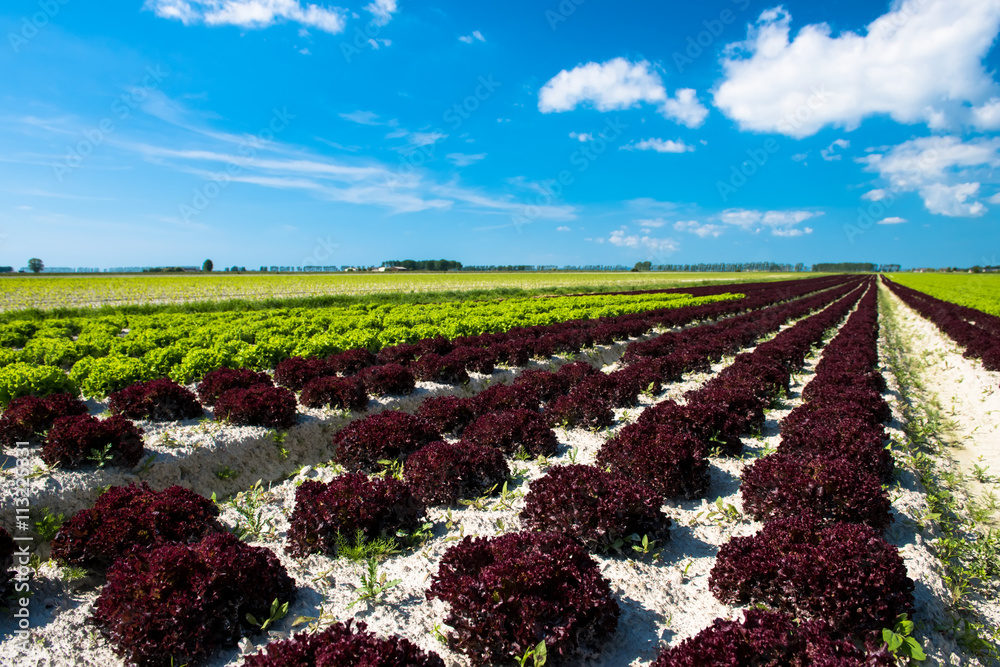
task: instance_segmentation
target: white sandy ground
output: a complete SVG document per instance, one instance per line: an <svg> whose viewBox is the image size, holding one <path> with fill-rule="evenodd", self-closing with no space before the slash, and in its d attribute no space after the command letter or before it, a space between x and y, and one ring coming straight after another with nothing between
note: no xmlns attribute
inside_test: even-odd
<svg viewBox="0 0 1000 667"><path fill-rule="evenodd" d="M747 438L744 459L711 458L711 487L705 500L668 502L664 509L673 519L672 538L657 555L634 558L594 556L622 608L618 631L597 653L583 661L590 666L650 665L660 647L694 635L718 617L737 617L742 610L717 602L706 585L718 548L732 537L754 534L761 526L742 515L733 520L711 511L718 497L724 506L740 508L739 477L744 466L778 446L778 422L801 402L800 391L812 378L816 355L797 376L791 392L780 408L769 411L762 434ZM267 636L255 637L240 648L222 650L206 664L212 667L240 664L242 650L255 651L269 641L290 635L295 617L322 617L322 623L356 617L380 635L399 634L442 656L450 667L469 664L463 656L450 651L434 637L448 615L445 603L427 601L423 595L444 551L463 535L495 535L519 529L518 515L528 484L545 473L546 464L535 461L510 461L520 472L520 481L511 488L515 495L506 502L494 496L480 509L468 507L431 508L434 535L418 550L389 557L380 567L389 580L400 579L375 606L361 603L348 610L360 583L361 565L317 555L299 560L286 557L283 547L297 484L306 479L331 479L332 467L308 467L290 479L270 485L264 512L273 530L257 544L271 548L279 556L300 589L287 617ZM27 646L8 640L0 643L0 665L36 666L87 665L119 665L123 663L86 620L100 589L87 583L63 584L58 566L42 565L33 585L35 593L30 609L35 627ZM921 488L912 474L903 470L890 492L896 518L886 537L901 548L910 575L917 583L918 622L921 629L943 622L945 591L936 561L926 543L936 536L932 529L920 530L915 520L928 512ZM637 417L643 406L617 411L618 421L610 431L557 430L561 453L547 463L591 462L605 439ZM929 655L940 664L974 664L936 631L919 635ZM643 405L680 396L701 384L732 361L727 358L707 373L689 375L653 400L642 397ZM232 508L225 509L222 520L233 526L238 518ZM0 632L11 632L9 619L0 619ZM903 437L896 422L889 427L895 438Z"/></svg>
<svg viewBox="0 0 1000 667"><path fill-rule="evenodd" d="M935 325L910 308L883 286L882 291L894 304L900 334L909 347L911 365L919 377L923 388L917 394L944 407L947 429L936 438L948 447L937 460L940 469L961 471L971 497L981 499L985 494L1000 493L1000 434L995 414L1000 410L1000 373L986 370L978 359L965 359L962 354L963 349L939 330ZM1000 581L993 580L966 594L965 599L987 627L1000 627ZM989 528L995 530L1000 516L995 510ZM977 466L986 473L977 477L974 470ZM949 595L938 595L943 606Z"/></svg>

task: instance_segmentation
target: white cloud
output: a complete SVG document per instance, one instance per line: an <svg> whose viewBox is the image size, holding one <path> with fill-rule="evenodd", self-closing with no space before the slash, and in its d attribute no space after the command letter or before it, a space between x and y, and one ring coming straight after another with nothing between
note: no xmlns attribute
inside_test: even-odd
<svg viewBox="0 0 1000 667"><path fill-rule="evenodd" d="M918 192L929 212L950 217L976 217L986 213L986 207L977 198L981 178L989 176L988 171L1000 167L1000 138L979 138L964 142L955 136L935 136L911 140L882 152L874 152L857 160L865 166L866 171L876 172L889 183L890 189L879 191L885 194L876 199L870 194L865 196L875 201L885 198L890 192Z"/></svg>
<svg viewBox="0 0 1000 667"><path fill-rule="evenodd" d="M591 62L569 70L563 70L544 85L539 93L539 110L543 113L570 111L585 103L593 105L598 111L606 111L626 109L645 103L656 105L663 116L688 127L699 127L709 112L698 100L694 89L681 89L676 91L674 99L669 96L659 75L652 70L649 62L632 63L624 58L616 58L604 63Z"/></svg>
<svg viewBox="0 0 1000 667"><path fill-rule="evenodd" d="M753 210L737 209L729 209L722 212L719 217L721 221L727 224L737 226L743 229L748 230L760 222L763 216L761 212Z"/></svg>
<svg viewBox="0 0 1000 667"><path fill-rule="evenodd" d="M754 233L759 233L767 228L773 236L784 237L793 237L812 233L813 229L809 227L798 227L802 222L824 214L822 212L795 210L789 211L770 211L762 212L757 210L739 209L726 209L718 217L721 222L738 227L743 230Z"/></svg>
<svg viewBox="0 0 1000 667"><path fill-rule="evenodd" d="M779 237L799 237L804 235L811 234L814 230L809 227L800 228L780 228L772 229L772 235Z"/></svg>
<svg viewBox="0 0 1000 667"><path fill-rule="evenodd" d="M887 189L874 189L861 195L861 198L867 200L875 202L880 201L891 195Z"/></svg>
<svg viewBox="0 0 1000 667"><path fill-rule="evenodd" d="M996 204L1000 204L1000 193L998 193L986 199L988 203Z"/></svg>
<svg viewBox="0 0 1000 667"><path fill-rule="evenodd" d="M841 160L842 155L836 149L846 149L850 147L850 141L843 139L837 139L826 148L820 150L822 158L826 161L836 161Z"/></svg>
<svg viewBox="0 0 1000 667"><path fill-rule="evenodd" d="M791 155L791 159L796 162L804 162L808 157L810 153L806 152L804 153L799 153Z"/></svg>
<svg viewBox="0 0 1000 667"><path fill-rule="evenodd" d="M643 150L641 151L652 150L661 153L676 153L693 152L695 148L680 141L667 140L656 138L650 138L633 143L620 147L620 150Z"/></svg>
<svg viewBox="0 0 1000 667"><path fill-rule="evenodd" d="M627 227L623 226L621 229L613 231L608 240L612 244L620 247L631 248L645 248L654 253L672 253L678 249L677 243L674 239L666 238L654 238L647 235L631 235L627 233Z"/></svg>
<svg viewBox="0 0 1000 667"><path fill-rule="evenodd" d="M451 153L446 155L446 158L451 161L457 166L462 167L468 166L484 159L487 157L487 153L473 154Z"/></svg>
<svg viewBox="0 0 1000 667"><path fill-rule="evenodd" d="M996 95L997 85L982 64L1000 27L1000 0L894 0L891 10L868 25L862 34L843 32L835 36L827 24L806 25L790 40L790 14L782 7L764 12L749 31L747 41L729 46L722 62L725 77L714 93L714 104L744 130L781 133L795 137L809 136L830 125L852 130L867 116L887 115L899 123L925 123L936 129L956 124L971 115L968 105L982 104ZM980 123L991 124L1000 114L991 101L972 114Z"/></svg>
<svg viewBox="0 0 1000 667"><path fill-rule="evenodd" d="M724 231L724 226L706 223L704 224L695 220L679 221L672 226L676 230L691 233L703 238L711 237L716 238L720 236Z"/></svg>
<svg viewBox="0 0 1000 667"><path fill-rule="evenodd" d="M585 143L593 140L593 135L590 133L582 133L570 132L569 137Z"/></svg>
<svg viewBox="0 0 1000 667"><path fill-rule="evenodd" d="M363 111L359 110L352 112L339 114L341 118L359 124L377 126L387 124L379 119L378 115L370 111Z"/></svg>
<svg viewBox="0 0 1000 667"><path fill-rule="evenodd" d="M698 101L695 89L686 88L675 91L675 97L665 100L661 112L664 116L690 128L699 127L704 121L708 114L708 109Z"/></svg>
<svg viewBox="0 0 1000 667"><path fill-rule="evenodd" d="M365 6L364 9L373 15L373 21L378 25L385 25L390 22L394 13L398 11L396 0L374 0L370 4Z"/></svg>
<svg viewBox="0 0 1000 667"><path fill-rule="evenodd" d="M972 113L973 118L972 122L977 128L985 130L995 130L1000 129L1000 97L994 97L981 106L973 108Z"/></svg>
<svg viewBox="0 0 1000 667"><path fill-rule="evenodd" d="M281 20L294 22L333 34L344 32L345 18L342 10L335 8L329 9L310 4L303 7L299 0L145 0L144 9L152 10L158 17L179 20L186 25L202 23L209 26L224 25L234 25L250 29L266 28ZM390 2L394 5L396 0L376 0L376 2Z"/></svg>
<svg viewBox="0 0 1000 667"><path fill-rule="evenodd" d="M668 224L666 220L662 218L657 218L655 219L641 219L635 221L643 228L659 228L664 226Z"/></svg>
<svg viewBox="0 0 1000 667"><path fill-rule="evenodd" d="M975 199L978 194L980 183L973 182L971 183L962 183L950 186L940 183L931 184L924 187L921 192L925 205L930 212L952 217L977 217L983 215L987 209L983 204Z"/></svg>
<svg viewBox="0 0 1000 667"><path fill-rule="evenodd" d="M559 226L556 231L559 232L569 232L571 231L569 227L563 226Z"/></svg>
<svg viewBox="0 0 1000 667"><path fill-rule="evenodd" d="M908 220L904 218L896 216L888 217L882 220L878 221L878 225L885 225L900 224L908 222Z"/></svg>
<svg viewBox="0 0 1000 667"><path fill-rule="evenodd" d="M420 147L432 145L448 137L448 135L440 132L433 132L414 132L409 134L409 141L412 146Z"/></svg>
<svg viewBox="0 0 1000 667"><path fill-rule="evenodd" d="M471 44L475 41L485 42L486 41L484 37L479 30L475 30L471 35L465 36L459 36L458 39L463 42L467 44Z"/></svg>

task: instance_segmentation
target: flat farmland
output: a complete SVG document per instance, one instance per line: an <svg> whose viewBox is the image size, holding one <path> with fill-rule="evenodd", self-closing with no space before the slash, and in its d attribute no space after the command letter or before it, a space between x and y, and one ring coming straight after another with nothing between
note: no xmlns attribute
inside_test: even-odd
<svg viewBox="0 0 1000 667"><path fill-rule="evenodd" d="M0 279L0 311L33 309L42 310L222 301L247 301L303 299L314 297L351 297L409 295L439 293L467 293L488 294L500 291L542 293L601 292L672 288L724 282L737 283L813 277L817 274L745 273L665 273L645 272L629 273L511 272L489 273L416 273L382 274L364 273L261 275L215 273L205 275L166 275L8 276Z"/></svg>
<svg viewBox="0 0 1000 667"><path fill-rule="evenodd" d="M932 664L994 665L1000 656L997 511L1000 375L990 357L992 327L975 335L981 360L950 339L992 325L868 275L796 276L795 281L751 274L742 282L715 282L680 292L524 298L533 290L588 292L599 283L505 285L519 296L462 301L453 284L439 304L431 291L419 303L359 298L341 306L185 309L179 302L151 313L106 307L92 313L9 313L0 326L0 433L3 505L0 514L0 589L24 585L31 597L8 597L9 614L0 614L0 665L278 665L279 654L312 665L324 645L345 651L363 622L374 663L441 666L576 664L598 667L716 664L705 651L818 651L852 665L893 665L926 653ZM12 538L31 547L23 569L14 552ZM426 276L331 276L404 282ZM608 285L613 292L652 288L648 282Z"/></svg>

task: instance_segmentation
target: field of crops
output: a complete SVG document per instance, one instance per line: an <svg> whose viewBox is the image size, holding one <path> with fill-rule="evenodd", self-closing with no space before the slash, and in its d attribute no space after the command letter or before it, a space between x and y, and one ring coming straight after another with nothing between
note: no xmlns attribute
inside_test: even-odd
<svg viewBox="0 0 1000 667"><path fill-rule="evenodd" d="M13 276L0 278L0 311L130 305L163 304L229 300L291 299L332 295L351 296L413 294L449 292L488 292L496 290L544 290L597 291L601 292L667 288L716 282L732 283L790 279L804 274L720 273L554 273L506 273L386 274L352 273L313 275L228 275L223 273L189 276L182 275L70 276Z"/></svg>
<svg viewBox="0 0 1000 667"><path fill-rule="evenodd" d="M775 665L897 665L926 655L937 663L985 665L997 660L999 605L961 606L954 587L993 596L1000 563L977 545L985 532L958 533L959 519L921 483L930 459L915 440L886 330L889 300L937 323L938 308L869 276L826 276L796 280L696 287L679 292L262 310L6 319L0 326L0 444L5 454L0 531L0 589L7 588L9 615L0 614L0 664L35 665L553 665L748 665L759 655L775 656ZM971 553L980 569L960 580L950 568Z"/></svg>
<svg viewBox="0 0 1000 667"><path fill-rule="evenodd" d="M972 274L900 273L889 276L895 281L903 285L940 299L995 315L1000 316L1000 274Z"/></svg>

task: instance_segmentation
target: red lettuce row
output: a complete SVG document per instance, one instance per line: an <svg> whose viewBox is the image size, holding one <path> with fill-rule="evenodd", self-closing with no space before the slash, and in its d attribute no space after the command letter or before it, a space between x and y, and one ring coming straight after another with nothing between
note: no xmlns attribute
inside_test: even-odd
<svg viewBox="0 0 1000 667"><path fill-rule="evenodd" d="M253 371L249 369L238 369L223 368L207 373L199 384L197 391L199 398L204 405L210 406L214 405L219 396L229 390L238 388L247 389L257 385L274 386L274 382L267 373Z"/></svg>
<svg viewBox="0 0 1000 667"><path fill-rule="evenodd" d="M442 439L440 433L429 423L419 417L396 411L385 411L353 422L337 433L332 440L335 449L334 460L352 472L375 472L385 467L380 461L393 460L402 460L428 443Z"/></svg>
<svg viewBox="0 0 1000 667"><path fill-rule="evenodd" d="M98 570L104 570L114 561L137 548L150 548L168 544L196 542L210 533L224 531L217 518L219 510L212 501L180 486L172 486L160 492L154 491L144 482L138 486L113 487L101 494L92 507L79 512L62 525L52 543L52 558Z"/></svg>
<svg viewBox="0 0 1000 667"><path fill-rule="evenodd" d="M299 397L299 402L306 407L317 408L341 409L351 411L359 411L367 408L369 401L369 397L362 382L358 379L325 376L315 378L306 383Z"/></svg>
<svg viewBox="0 0 1000 667"><path fill-rule="evenodd" d="M626 477L640 481L657 493L666 498L700 498L706 494L710 483L707 451L703 443L693 435L667 426L648 422L627 425L613 438L607 441L598 452L597 462Z"/></svg>
<svg viewBox="0 0 1000 667"><path fill-rule="evenodd" d="M41 452L42 459L49 465L61 465L68 468L76 468L91 460L101 466L108 465L131 468L138 464L143 454L143 430L137 427L129 420L118 415L113 415L104 420L88 415L73 415L56 418Z"/></svg>
<svg viewBox="0 0 1000 667"><path fill-rule="evenodd" d="M185 387L168 378L153 380L134 384L109 396L108 407L111 412L133 419L146 419L154 421L176 421L196 418L202 416L204 411L195 394Z"/></svg>
<svg viewBox="0 0 1000 667"><path fill-rule="evenodd" d="M742 472L740 491L745 511L755 519L765 522L781 518L800 516L811 517L819 526L841 522L865 523L881 532L891 524L890 501L883 490L880 478L854 462L830 456L814 455L775 454L758 460Z"/></svg>
<svg viewBox="0 0 1000 667"><path fill-rule="evenodd" d="M533 456L552 456L557 452L558 442L554 432L539 413L531 410L517 409L485 414L475 420L463 432L463 442L496 448L509 456L521 451Z"/></svg>
<svg viewBox="0 0 1000 667"><path fill-rule="evenodd" d="M965 348L964 356L981 359L986 370L1000 370L1000 318L978 310L945 301L899 284L883 277L883 280L889 288L909 306L936 325L941 331Z"/></svg>
<svg viewBox="0 0 1000 667"><path fill-rule="evenodd" d="M280 429L289 429L296 423L298 416L296 408L296 397L289 389L259 384L246 388L236 388L227 390L216 400L214 408L216 419L229 421L237 425L259 426Z"/></svg>
<svg viewBox="0 0 1000 667"><path fill-rule="evenodd" d="M78 398L65 393L56 393L46 397L26 396L13 399L0 418L0 448L9 449L16 447L18 442L26 442L30 445L43 444L44 433L50 429L59 417L87 415L88 410L85 404Z"/></svg>
<svg viewBox="0 0 1000 667"><path fill-rule="evenodd" d="M292 600L296 592L295 585L274 553L265 548L247 546L230 533L217 533L190 545L169 544L149 550L134 552L118 560L107 571L107 582L93 606L92 621L108 640L116 652L127 660L143 666L166 666L203 660L222 647L234 646L244 636L261 633L261 628L248 618L268 619L274 600L280 605Z"/></svg>
<svg viewBox="0 0 1000 667"><path fill-rule="evenodd" d="M337 557L339 546L343 543L354 545L360 532L362 539L394 538L398 531L413 532L420 528L424 518L425 506L412 493L407 485L392 477L370 478L362 474L348 473L337 477L327 484L316 481L306 481L296 489L295 506L289 521L287 552L295 556L304 556L310 553L321 553Z"/></svg>
<svg viewBox="0 0 1000 667"><path fill-rule="evenodd" d="M712 625L677 645L661 651L652 667L701 667L709 665L753 665L761 667L811 666L862 667L894 667L896 659L884 648L869 653L848 640L835 638L830 629L821 619L799 624L790 616L783 613L750 609L746 611L744 621L716 619Z"/></svg>
<svg viewBox="0 0 1000 667"><path fill-rule="evenodd" d="M428 505L443 505L454 504L460 499L478 497L491 489L495 490L510 478L510 470L502 452L494 447L465 441L454 443L439 441L426 445L408 457L404 467L404 479L415 496Z"/></svg>
<svg viewBox="0 0 1000 667"><path fill-rule="evenodd" d="M365 623L349 619L344 622L336 622L321 632L314 634L300 633L289 639L270 643L260 653L246 657L241 667L343 667L352 665L398 667L445 667L444 661L435 652L426 652L406 639L396 636L382 638L368 631Z"/></svg>
<svg viewBox="0 0 1000 667"><path fill-rule="evenodd" d="M840 523L821 528L807 518L795 517L772 521L754 536L733 538L721 548L709 579L710 590L722 602L732 604L762 603L808 620L824 620L837 632L858 636L879 632L886 627L893 627L896 618L903 613L912 613L914 585L896 547L883 540L875 529L862 524Z"/></svg>
<svg viewBox="0 0 1000 667"><path fill-rule="evenodd" d="M468 537L446 551L426 593L427 599L441 599L449 605L449 613L444 622L454 630L448 635L451 648L467 653L472 664L509 662L544 641L551 660L570 664L583 649L596 649L616 631L620 611L606 579L601 576L597 563L572 538L552 533L520 532L492 538Z"/></svg>
<svg viewBox="0 0 1000 667"><path fill-rule="evenodd" d="M643 484L629 478L585 465L551 467L545 476L531 483L520 518L524 527L530 530L560 533L574 538L591 551L600 552L628 548L630 537L645 538L661 547L670 537L671 520L662 511L663 498Z"/></svg>

